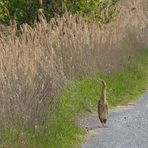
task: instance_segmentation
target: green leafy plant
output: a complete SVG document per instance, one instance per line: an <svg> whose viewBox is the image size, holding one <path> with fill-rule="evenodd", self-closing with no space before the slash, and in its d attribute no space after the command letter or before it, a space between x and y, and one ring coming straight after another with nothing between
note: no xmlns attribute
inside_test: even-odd
<svg viewBox="0 0 148 148"><path fill-rule="evenodd" d="M49 0L44 3L42 7L43 7L45 15L47 18L49 20L56 15L62 15L67 11L74 14L79 14L87 16L88 20L93 20L102 23L107 23L111 21L113 17L117 14L118 11L116 5L119 0ZM7 0L0 2L0 22L8 24L11 20L15 20L17 24L22 24L24 23L33 24L36 17L37 17L39 8L41 7L39 1L39 0Z"/></svg>
<svg viewBox="0 0 148 148"><path fill-rule="evenodd" d="M92 20L103 23L107 23L111 21L113 17L117 14L118 10L116 6L119 0L86 0L88 1L84 0L77 0L71 1L71 0L66 2L68 10L72 12L73 13L79 13L83 15L85 15L91 20Z"/></svg>
<svg viewBox="0 0 148 148"><path fill-rule="evenodd" d="M11 20L15 20L18 24L27 23L31 24L33 23L35 18L37 15L39 7L40 7L39 2L38 0L12 0L14 1L10 0L5 0L0 3L0 10L2 15L0 17L0 22L7 23L7 25L10 21Z"/></svg>

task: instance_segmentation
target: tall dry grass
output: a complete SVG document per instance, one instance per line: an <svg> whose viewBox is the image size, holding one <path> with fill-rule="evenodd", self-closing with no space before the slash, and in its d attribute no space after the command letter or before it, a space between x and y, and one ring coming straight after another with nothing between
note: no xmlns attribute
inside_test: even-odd
<svg viewBox="0 0 148 148"><path fill-rule="evenodd" d="M61 18L58 17L53 19L48 23L46 21L42 16L40 19L40 23L36 23L33 28L26 24L21 29L22 34L16 36L17 31L15 26L9 27L5 31L1 31L0 38L0 113L0 122L9 122L23 121L26 125L36 126L45 122L50 111L58 104L58 100L54 99L55 95L64 83L65 80L73 78L80 74L85 74L98 69L102 69L109 73L116 70L118 66L122 63L122 60L128 59L128 57L137 53L139 49L144 47L146 42L144 41L146 25L145 20L146 16L140 8L131 12L131 16L123 22L124 15L119 15L115 22L101 28L97 24L85 22L85 19L77 16L73 16L66 14ZM137 23L132 24L131 19ZM141 18L139 18L139 11L141 14ZM135 17L130 17L135 14ZM126 10L124 8L122 12Z"/></svg>
<svg viewBox="0 0 148 148"><path fill-rule="evenodd" d="M51 31L51 26L45 22L40 24L36 24L36 26L34 29L27 25L27 24L22 27L22 32L23 32L20 36L16 36L17 31L15 27L12 27L10 31L7 31L7 36L1 34L0 45L1 50L0 55L0 61L1 65L0 72L1 73L0 80L1 84L0 99L0 116L1 121L23 121L30 125L37 125L45 120L47 113L49 109L49 105L53 105L53 94L58 88L58 84L62 82L63 77L63 73L62 60L60 55L53 49L58 47L58 44L54 44L59 40L56 36L55 32Z"/></svg>

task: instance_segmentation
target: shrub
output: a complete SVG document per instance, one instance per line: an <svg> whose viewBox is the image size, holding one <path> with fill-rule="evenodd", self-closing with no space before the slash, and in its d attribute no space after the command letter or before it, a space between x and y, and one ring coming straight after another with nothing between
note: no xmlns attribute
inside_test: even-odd
<svg viewBox="0 0 148 148"><path fill-rule="evenodd" d="M10 20L14 20L19 24L21 24L25 22L26 23L32 24L33 23L35 18L37 15L37 14L39 7L39 0L5 0L1 2L0 3L0 10L2 15L0 17L0 22L7 23L7 24L10 23Z"/></svg>
<svg viewBox="0 0 148 148"><path fill-rule="evenodd" d="M67 1L67 6L71 12L72 11L74 13L78 13L76 12L83 14L83 15L87 15L91 20L94 19L92 20L98 21L102 23L106 23L110 21L116 13L117 12L116 5L118 1L119 0L86 0L88 1L84 0L76 0L72 1L72 0L68 2Z"/></svg>
<svg viewBox="0 0 148 148"><path fill-rule="evenodd" d="M49 20L57 14L61 16L62 15L64 14L66 10L74 14L79 14L86 15L89 19L90 20L94 20L101 23L107 23L117 14L117 10L116 5L118 1L118 0L70 0L47 0L43 5L44 11L47 18ZM2 2L0 2L0 11L2 15L0 17L0 21L8 24L10 20L16 20L17 24L21 24L26 23L32 24L34 23L34 19L36 18L38 13L38 9L40 8L39 0L6 0Z"/></svg>

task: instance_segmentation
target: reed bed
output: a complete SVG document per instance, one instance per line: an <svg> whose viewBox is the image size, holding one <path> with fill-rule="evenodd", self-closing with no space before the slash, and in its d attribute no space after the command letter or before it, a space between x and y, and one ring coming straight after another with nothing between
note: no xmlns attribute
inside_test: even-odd
<svg viewBox="0 0 148 148"><path fill-rule="evenodd" d="M132 15L138 14L138 11L130 15L123 24L123 19L124 15L119 15L117 19L112 23L100 28L96 23L88 22L82 17L75 15L66 14L62 17L53 18L48 24L44 16L40 15L40 22L34 24L34 27L24 24L18 32L15 25L6 28L1 26L0 41L0 122L8 123L11 122L22 122L27 125L35 127L46 122L47 118L49 118L53 110L59 104L59 100L55 98L61 88L66 80L72 79L82 74L86 74L94 71L98 69L103 70L109 73L116 71L122 62L140 51L138 50L145 46L144 38L146 40L145 36L142 35L147 27L146 16L140 9L141 18L137 17L132 18L134 22L138 22L137 25L132 25L131 19ZM131 21L131 25L127 24Z"/></svg>

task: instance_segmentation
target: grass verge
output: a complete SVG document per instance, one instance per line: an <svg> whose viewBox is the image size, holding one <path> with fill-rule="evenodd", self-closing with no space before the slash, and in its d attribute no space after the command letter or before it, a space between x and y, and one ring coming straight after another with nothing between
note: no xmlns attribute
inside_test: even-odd
<svg viewBox="0 0 148 148"><path fill-rule="evenodd" d="M148 82L147 75L148 77L148 49L146 49L143 55L138 57L139 58L129 60L127 64L123 66L118 73L112 75L108 75L98 72L94 74L81 77L76 80L68 82L65 87L60 97L60 103L59 108L50 120L49 124L43 127L38 128L35 132L21 127L19 126L11 129L7 128L1 131L0 143L0 147L20 147L25 145L28 147L57 148L68 148L68 147L72 148L79 147L79 143L84 139L85 130L77 126L74 122L76 119L85 113L92 112L96 110L96 105L100 95L101 87L100 78L106 80L107 84L107 94L109 105L113 107L120 105L127 104L127 103L136 99L146 90Z"/></svg>

